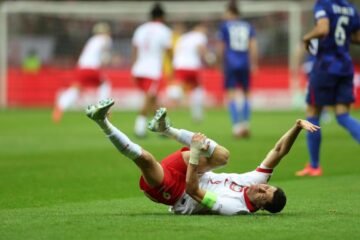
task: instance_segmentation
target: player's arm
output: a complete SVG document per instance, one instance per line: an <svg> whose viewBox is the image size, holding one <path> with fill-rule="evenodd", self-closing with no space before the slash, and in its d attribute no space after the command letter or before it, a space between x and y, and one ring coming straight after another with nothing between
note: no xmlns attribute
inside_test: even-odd
<svg viewBox="0 0 360 240"><path fill-rule="evenodd" d="M357 31L351 35L351 42L355 44L360 44L360 30Z"/></svg>
<svg viewBox="0 0 360 240"><path fill-rule="evenodd" d="M104 44L101 57L101 66L103 67L109 65L111 62L112 55L111 54L112 41L111 39L107 39L109 40Z"/></svg>
<svg viewBox="0 0 360 240"><path fill-rule="evenodd" d="M138 48L134 45L132 45L131 54L131 64L132 66L135 62L137 58L138 52Z"/></svg>
<svg viewBox="0 0 360 240"><path fill-rule="evenodd" d="M305 45L305 49L308 50L309 48L311 39L318 39L327 36L330 30L330 22L328 18L321 18L317 20L315 27L303 36L303 41Z"/></svg>
<svg viewBox="0 0 360 240"><path fill-rule="evenodd" d="M298 119L295 123L292 128L291 128L280 138L276 144L273 149L272 148L263 161L261 165L268 168L273 168L277 166L280 161L290 150L298 135L301 131L303 129L304 129L310 132L315 132L321 128L305 120Z"/></svg>
<svg viewBox="0 0 360 240"><path fill-rule="evenodd" d="M255 72L258 70L258 46L257 41L255 37L251 37L249 43L249 52L251 68L252 71Z"/></svg>
<svg viewBox="0 0 360 240"><path fill-rule="evenodd" d="M190 195L193 199L200 203L205 199L206 191L200 188L199 185L199 179L198 175L199 169L198 170L201 150L206 146L204 145L206 138L203 134L197 133L193 136L190 148L190 158L189 163L187 168L186 179L186 193Z"/></svg>
<svg viewBox="0 0 360 240"><path fill-rule="evenodd" d="M197 47L197 51L200 57L203 62L207 62L206 59L207 49L206 44L201 44Z"/></svg>

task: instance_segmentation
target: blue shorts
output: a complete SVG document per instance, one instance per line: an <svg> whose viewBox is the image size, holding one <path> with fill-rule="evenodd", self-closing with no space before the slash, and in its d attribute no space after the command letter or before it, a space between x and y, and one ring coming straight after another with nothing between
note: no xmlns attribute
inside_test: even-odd
<svg viewBox="0 0 360 240"><path fill-rule="evenodd" d="M355 101L354 92L353 75L343 76L334 75L326 73L314 71L310 74L310 78L306 100L308 104L318 106L333 105L341 103L345 104L349 104Z"/></svg>
<svg viewBox="0 0 360 240"><path fill-rule="evenodd" d="M235 69L229 70L231 69L226 69L224 72L225 83L224 84L225 89L233 89L237 87L243 87L241 88L245 91L248 91L250 87L250 76L249 69Z"/></svg>

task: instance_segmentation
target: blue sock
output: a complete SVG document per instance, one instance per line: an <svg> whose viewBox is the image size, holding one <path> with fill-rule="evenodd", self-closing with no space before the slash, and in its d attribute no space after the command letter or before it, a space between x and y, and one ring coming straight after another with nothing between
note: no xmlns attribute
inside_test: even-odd
<svg viewBox="0 0 360 240"><path fill-rule="evenodd" d="M242 114L243 118L244 121L248 122L250 118L251 110L250 104L248 99L244 99L242 110Z"/></svg>
<svg viewBox="0 0 360 240"><path fill-rule="evenodd" d="M318 130L318 131L311 133L312 132L307 132L307 141L308 149L310 157L310 163L313 168L317 168L319 166L319 162L320 158L319 159L320 154L321 136L321 130ZM308 117L307 120L312 123L319 126L319 117Z"/></svg>
<svg viewBox="0 0 360 240"><path fill-rule="evenodd" d="M347 130L358 143L360 143L360 122L350 116L349 113L345 113L336 116L337 122Z"/></svg>
<svg viewBox="0 0 360 240"><path fill-rule="evenodd" d="M239 118L238 110L237 105L235 100L231 100L228 104L228 108L230 113L231 120L233 125L239 122L240 119Z"/></svg>

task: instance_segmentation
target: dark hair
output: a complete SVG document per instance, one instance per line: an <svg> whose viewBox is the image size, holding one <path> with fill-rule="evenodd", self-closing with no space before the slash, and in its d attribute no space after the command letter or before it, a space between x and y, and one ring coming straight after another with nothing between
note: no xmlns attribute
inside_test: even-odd
<svg viewBox="0 0 360 240"><path fill-rule="evenodd" d="M286 204L286 196L283 190L282 189L277 187L277 189L274 193L272 201L265 204L264 209L272 213L277 213L281 211L285 206Z"/></svg>
<svg viewBox="0 0 360 240"><path fill-rule="evenodd" d="M235 15L239 15L240 13L239 9L237 5L237 1L235 0L230 0L227 5L227 10L231 13Z"/></svg>
<svg viewBox="0 0 360 240"><path fill-rule="evenodd" d="M153 6L150 12L150 15L151 19L156 19L164 17L165 13L165 12L162 6L159 2L156 2Z"/></svg>

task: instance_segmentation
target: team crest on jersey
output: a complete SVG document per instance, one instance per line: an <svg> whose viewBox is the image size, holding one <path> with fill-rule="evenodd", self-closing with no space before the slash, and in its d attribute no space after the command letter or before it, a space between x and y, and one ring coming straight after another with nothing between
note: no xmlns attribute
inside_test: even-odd
<svg viewBox="0 0 360 240"><path fill-rule="evenodd" d="M167 200L169 200L171 198L171 194L167 192L163 192L163 198Z"/></svg>

